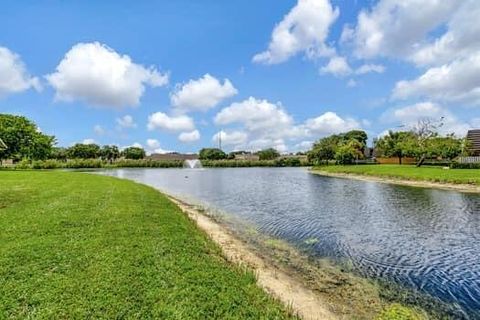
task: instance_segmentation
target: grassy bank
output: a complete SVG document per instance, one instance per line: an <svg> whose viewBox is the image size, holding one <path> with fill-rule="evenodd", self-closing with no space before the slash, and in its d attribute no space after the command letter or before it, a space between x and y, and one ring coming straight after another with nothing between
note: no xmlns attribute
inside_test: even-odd
<svg viewBox="0 0 480 320"><path fill-rule="evenodd" d="M220 251L173 203L151 188L131 182L112 178L78 173L1 171L0 176L0 318L38 319L71 318L204 319L208 318L229 319L287 319L292 317L286 310L258 287L253 274L227 263Z"/></svg>
<svg viewBox="0 0 480 320"><path fill-rule="evenodd" d="M324 166L312 168L315 171L330 173L350 174L370 176L385 178L389 178L406 180L456 184L465 184L480 185L480 169L444 169L440 167L422 167L418 168L411 165L353 165L351 166Z"/></svg>

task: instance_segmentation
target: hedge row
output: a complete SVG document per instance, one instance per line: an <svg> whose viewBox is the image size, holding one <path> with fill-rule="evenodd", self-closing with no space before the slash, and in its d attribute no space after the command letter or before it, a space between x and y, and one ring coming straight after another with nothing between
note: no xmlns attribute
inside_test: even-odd
<svg viewBox="0 0 480 320"><path fill-rule="evenodd" d="M117 168L182 168L184 162L180 160L153 160L149 159L133 160L121 160L110 162L99 159L73 159L68 161L52 160L40 160L34 161L24 160L15 164L13 168L20 169L62 169ZM202 160L202 166L207 167L292 167L308 166L311 164L296 158L281 158L274 160L258 160L254 161L244 160Z"/></svg>
<svg viewBox="0 0 480 320"><path fill-rule="evenodd" d="M480 169L480 163L464 163L452 162L450 165L451 168L454 169Z"/></svg>

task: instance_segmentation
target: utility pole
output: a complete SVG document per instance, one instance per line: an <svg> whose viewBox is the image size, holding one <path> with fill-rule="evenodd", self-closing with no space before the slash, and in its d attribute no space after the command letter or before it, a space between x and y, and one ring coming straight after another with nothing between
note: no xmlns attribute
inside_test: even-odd
<svg viewBox="0 0 480 320"><path fill-rule="evenodd" d="M222 150L222 136L223 130L220 130L218 138L219 142L218 140L219 145L219 149Z"/></svg>

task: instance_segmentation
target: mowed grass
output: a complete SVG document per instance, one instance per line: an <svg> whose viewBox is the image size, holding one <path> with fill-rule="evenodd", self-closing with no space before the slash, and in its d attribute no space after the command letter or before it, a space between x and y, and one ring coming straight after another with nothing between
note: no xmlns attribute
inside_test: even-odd
<svg viewBox="0 0 480 320"><path fill-rule="evenodd" d="M0 319L250 319L289 319L294 318L284 306L274 300L256 285L256 279L252 273L230 264L223 257L219 248L186 217L175 205L154 189L128 181L89 174L61 172L20 172L0 171Z"/></svg>
<svg viewBox="0 0 480 320"><path fill-rule="evenodd" d="M417 167L413 165L352 165L350 166L329 166L315 167L314 170L322 171L330 173L339 173L363 175L390 178L409 180L424 181L459 184L469 184L480 185L480 169L444 169L440 167Z"/></svg>

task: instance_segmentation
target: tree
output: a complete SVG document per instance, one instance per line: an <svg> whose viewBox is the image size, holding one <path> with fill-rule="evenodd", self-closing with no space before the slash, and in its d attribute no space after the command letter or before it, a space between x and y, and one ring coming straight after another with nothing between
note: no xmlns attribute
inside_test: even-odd
<svg viewBox="0 0 480 320"><path fill-rule="evenodd" d="M5 114L0 114L0 137L3 142L3 148L0 148L0 160L7 159L19 160L24 159L39 160L48 158L55 142L55 137L43 134L34 123L25 117Z"/></svg>
<svg viewBox="0 0 480 320"><path fill-rule="evenodd" d="M417 122L416 126L412 130L415 135L417 139L417 143L419 155L419 159L416 165L418 167L420 167L426 159L428 151L427 148L427 144L430 139L438 135L438 129L443 126L444 117L441 117L437 122L429 118L422 119Z"/></svg>
<svg viewBox="0 0 480 320"><path fill-rule="evenodd" d="M117 146L113 145L105 145L101 148L100 153L102 159L110 161L110 162L115 160L120 156L120 152Z"/></svg>
<svg viewBox="0 0 480 320"><path fill-rule="evenodd" d="M276 149L272 148L267 148L269 149L265 149L258 152L258 155L260 160L273 160L279 157L280 155L278 151Z"/></svg>
<svg viewBox="0 0 480 320"><path fill-rule="evenodd" d="M440 137L436 136L428 140L426 146L426 151L427 157L432 158L440 158L446 160L451 160L462 154L463 148L463 139L458 139L452 134L445 137Z"/></svg>
<svg viewBox="0 0 480 320"><path fill-rule="evenodd" d="M73 146L69 148L68 147L67 154L69 158L90 159L98 158L100 155L100 148L98 145L94 144L84 144L78 143Z"/></svg>
<svg viewBox="0 0 480 320"><path fill-rule="evenodd" d="M344 147L339 154L343 154L350 148L355 148L355 150L350 150L354 155L354 159L363 158L368 138L367 134L361 130L353 130L345 133L328 136L321 139L316 142L308 153L308 160L313 163L318 164L331 160L337 160L337 153L342 145ZM347 149L346 145L350 145Z"/></svg>
<svg viewBox="0 0 480 320"><path fill-rule="evenodd" d="M52 151L50 155L50 158L62 161L66 161L68 157L67 149L62 147L56 147L52 148Z"/></svg>
<svg viewBox="0 0 480 320"><path fill-rule="evenodd" d="M199 155L199 159L202 160L219 160L226 159L227 155L220 149L216 148L204 148L200 150Z"/></svg>
<svg viewBox="0 0 480 320"><path fill-rule="evenodd" d="M354 140L358 141L361 145L357 145L361 151L363 153L364 153L367 143L368 137L366 132L362 130L353 130L343 134L343 140L346 141Z"/></svg>
<svg viewBox="0 0 480 320"><path fill-rule="evenodd" d="M344 164L351 164L357 159L363 158L363 154L361 151L362 143L355 139L352 139L341 144L337 149L335 155L335 159L338 164L346 165Z"/></svg>
<svg viewBox="0 0 480 320"><path fill-rule="evenodd" d="M137 147L128 147L122 151L122 155L127 159L132 159L136 160L145 158L146 154L145 150L143 148Z"/></svg>
<svg viewBox="0 0 480 320"><path fill-rule="evenodd" d="M309 161L319 165L322 161L335 160L335 154L342 139L341 135L332 135L327 137L326 137L319 140L313 145L312 150L309 151L307 156Z"/></svg>
<svg viewBox="0 0 480 320"><path fill-rule="evenodd" d="M399 164L402 164L402 158L407 156L411 156L415 155L416 151L411 149L414 145L411 143L415 140L415 136L412 132L404 131L395 132L390 130L387 135L381 138L376 141L375 146L376 151L380 156L391 157L398 157L399 161Z"/></svg>

